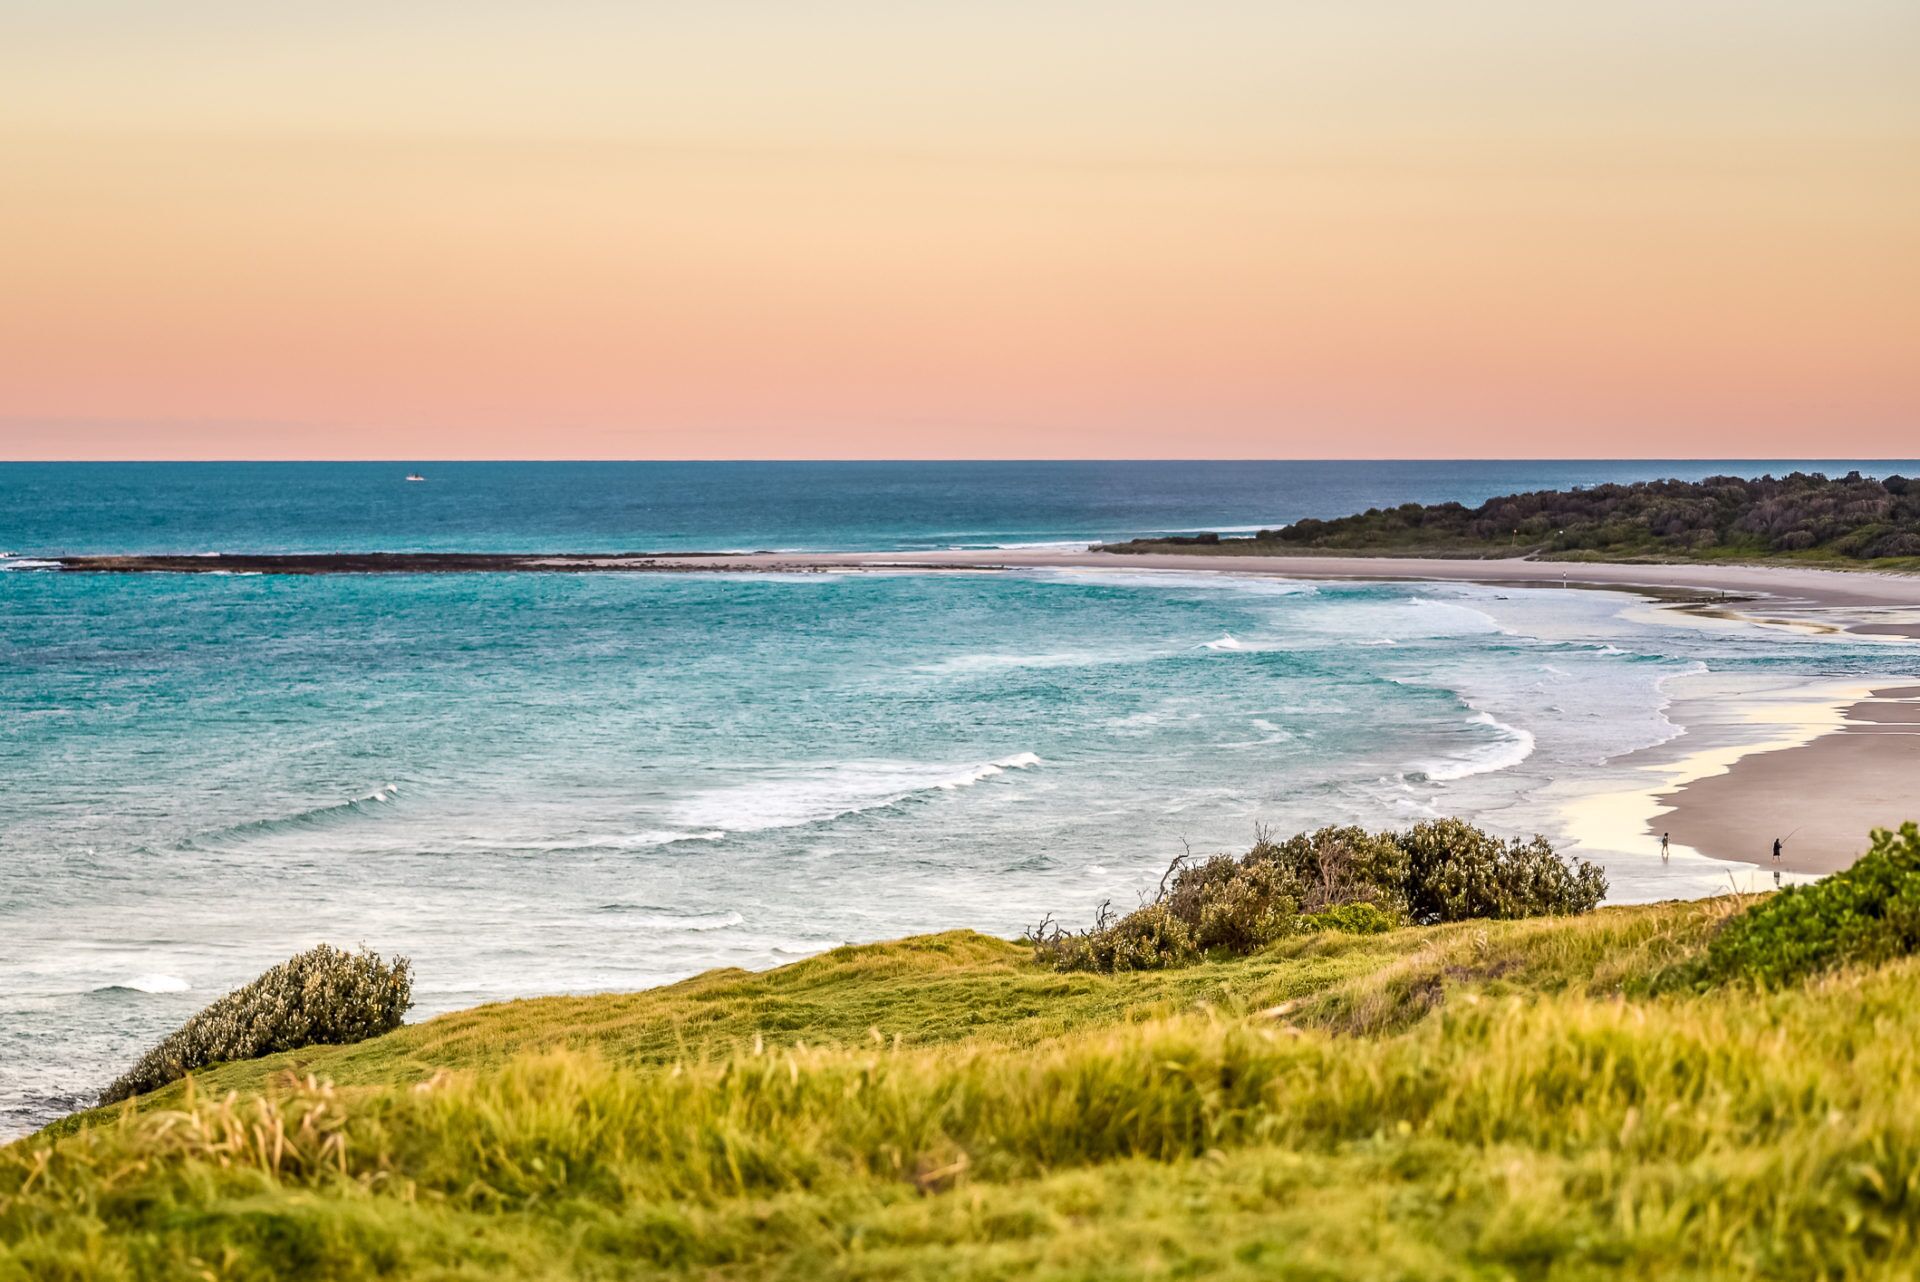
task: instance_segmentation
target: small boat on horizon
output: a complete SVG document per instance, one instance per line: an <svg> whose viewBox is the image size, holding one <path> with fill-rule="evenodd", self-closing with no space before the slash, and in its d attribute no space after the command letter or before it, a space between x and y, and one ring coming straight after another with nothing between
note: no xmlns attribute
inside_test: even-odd
<svg viewBox="0 0 1920 1282"><path fill-rule="evenodd" d="M404 479L408 482L422 482L426 479L423 474L409 472Z"/></svg>

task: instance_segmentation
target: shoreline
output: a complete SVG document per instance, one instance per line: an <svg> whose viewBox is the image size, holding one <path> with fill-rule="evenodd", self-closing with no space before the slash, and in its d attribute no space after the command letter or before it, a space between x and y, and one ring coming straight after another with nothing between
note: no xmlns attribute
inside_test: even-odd
<svg viewBox="0 0 1920 1282"><path fill-rule="evenodd" d="M1825 713L1796 723L1781 717L1772 724L1785 727L1771 740L1748 746L1723 764L1713 760L1655 796L1659 806L1648 827L1672 833L1673 841L1714 857L1792 873L1822 875L1848 867L1866 847L1869 830L1920 817L1920 686L1877 683L1867 687L1834 691ZM1776 837L1785 843L1779 861L1772 859L1771 844ZM1748 713L1754 725L1767 720Z"/></svg>
<svg viewBox="0 0 1920 1282"><path fill-rule="evenodd" d="M424 552L64 556L26 560L21 567L71 573L199 573L312 575L390 573L753 573L1017 571L1036 569L1159 571L1318 580L1463 582L1512 587L1582 587L1632 591L1669 602L1682 595L1701 615L1766 626L1800 627L1895 639L1920 639L1920 574L1735 563L1640 563L1323 556L1216 556L1169 553L1124 554L1055 548L1012 548L897 552L470 553ZM1723 610L1759 601L1762 611Z"/></svg>
<svg viewBox="0 0 1920 1282"><path fill-rule="evenodd" d="M597 554L378 553L50 558L36 564L69 573L335 574L346 573L965 573L1061 570L1344 581L1446 582L1521 588L1584 588L1634 593L1667 621L1679 615L1701 627L1774 628L1888 644L1897 655L1920 636L1920 575L1767 565L1449 560L1426 558L1116 554L1067 547L918 552ZM1674 700L1679 737L1612 763L1632 781L1626 789L1568 798L1563 809L1577 844L1624 855L1657 849L1659 832L1670 832L1679 856L1817 876L1846 866L1866 845L1868 828L1920 817L1920 701L1920 661L1913 674L1800 683L1782 698L1732 690ZM1775 835L1788 843L1777 866L1769 853ZM1695 749L1690 735L1716 740Z"/></svg>
<svg viewBox="0 0 1920 1282"><path fill-rule="evenodd" d="M1671 834L1669 864L1675 872L1732 876L1735 890L1764 889L1749 876L1753 870L1803 882L1848 866L1867 847L1869 830L1920 816L1920 798L1909 781L1920 776L1920 689L1905 677L1802 679L1774 685L1717 672L1679 678L1695 688L1678 690L1668 712L1681 734L1608 763L1624 786L1563 797L1559 806L1580 853L1636 853L1657 859L1661 833ZM1784 838L1783 856L1777 863L1770 857L1773 838Z"/></svg>

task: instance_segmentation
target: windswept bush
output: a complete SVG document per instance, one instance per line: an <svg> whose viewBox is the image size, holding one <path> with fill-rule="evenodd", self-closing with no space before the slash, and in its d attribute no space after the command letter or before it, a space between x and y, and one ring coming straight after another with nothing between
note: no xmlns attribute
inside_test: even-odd
<svg viewBox="0 0 1920 1282"><path fill-rule="evenodd" d="M1590 863L1562 858L1542 836L1503 841L1459 819L1427 821L1393 838L1407 858L1405 890L1408 913L1414 923L1429 924L1475 918L1509 919L1541 915L1585 912L1598 904L1606 889L1605 873Z"/></svg>
<svg viewBox="0 0 1920 1282"><path fill-rule="evenodd" d="M389 965L370 950L353 953L322 944L271 968L257 979L211 1003L144 1056L101 1094L100 1104L109 1104L159 1088L200 1068L227 1061L249 1059L309 1045L354 1043L395 1029L412 1003L410 961L398 956Z"/></svg>
<svg viewBox="0 0 1920 1282"><path fill-rule="evenodd" d="M1245 955L1288 935L1320 930L1372 933L1403 924L1430 924L1475 918L1515 918L1588 912L1600 902L1608 883L1599 867L1559 855L1543 837L1502 840L1456 818L1421 823L1404 832L1370 833L1357 827L1329 827L1276 842L1262 836L1244 857L1217 856L1192 864L1177 859L1153 900L1127 915L1110 920L1104 908L1092 929L1070 934L1047 922L1029 935L1040 958L1061 970L1124 971L1177 966L1209 954Z"/></svg>
<svg viewBox="0 0 1920 1282"><path fill-rule="evenodd" d="M1875 965L1920 951L1920 827L1909 821L1898 832L1876 828L1868 851L1849 868L1810 885L1791 887L1773 894L1727 921L1711 940L1703 957L1671 975L1663 986L1709 987L1731 981L1746 981L1762 987L1779 987L1798 982L1816 973L1846 964Z"/></svg>

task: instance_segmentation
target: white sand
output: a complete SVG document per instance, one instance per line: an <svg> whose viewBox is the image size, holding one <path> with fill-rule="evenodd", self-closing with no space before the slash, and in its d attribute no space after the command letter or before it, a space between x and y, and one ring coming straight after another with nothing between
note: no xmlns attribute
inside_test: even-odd
<svg viewBox="0 0 1920 1282"><path fill-rule="evenodd" d="M1647 588L1663 594L1730 595L1758 599L1729 603L1728 610L1761 620L1826 626L1871 635L1920 638L1920 575L1780 566L1581 563L1543 561L1321 556L1122 554L1048 548L890 553L751 554L696 558L653 557L646 563L659 568L793 570L1056 568L1206 572L1312 579L1459 581L1515 585Z"/></svg>

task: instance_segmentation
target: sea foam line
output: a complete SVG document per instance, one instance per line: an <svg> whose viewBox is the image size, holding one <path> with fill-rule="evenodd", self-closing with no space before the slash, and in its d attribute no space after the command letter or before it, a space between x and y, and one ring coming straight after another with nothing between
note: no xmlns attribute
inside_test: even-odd
<svg viewBox="0 0 1920 1282"><path fill-rule="evenodd" d="M751 771L742 782L689 797L678 806L672 819L690 829L743 833L804 826L895 806L921 796L967 788L1012 771L1023 771L1045 764L1036 752L1026 751L963 767L897 762L842 762L780 770Z"/></svg>
<svg viewBox="0 0 1920 1282"><path fill-rule="evenodd" d="M366 796L315 807L289 815L252 820L184 839L177 844L180 849L190 848L205 841L306 829L342 820L353 815L372 813L376 804L394 803L400 791L399 784L391 783L380 786Z"/></svg>
<svg viewBox="0 0 1920 1282"><path fill-rule="evenodd" d="M1535 736L1531 732L1499 720L1489 713L1482 711L1475 714L1470 724L1488 726L1502 737L1463 756L1427 766L1416 773L1432 782L1451 782L1477 775L1501 771L1520 765L1533 754L1536 744Z"/></svg>

